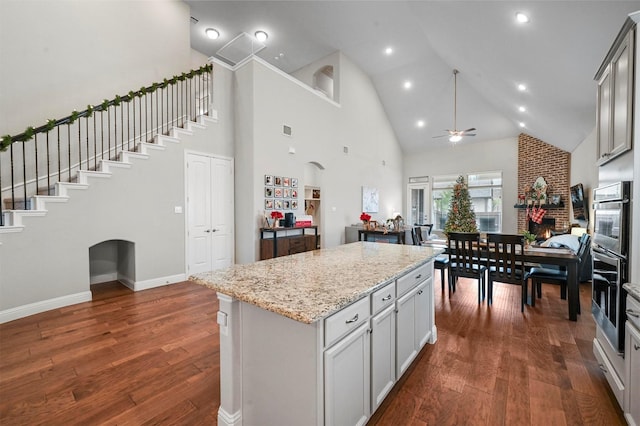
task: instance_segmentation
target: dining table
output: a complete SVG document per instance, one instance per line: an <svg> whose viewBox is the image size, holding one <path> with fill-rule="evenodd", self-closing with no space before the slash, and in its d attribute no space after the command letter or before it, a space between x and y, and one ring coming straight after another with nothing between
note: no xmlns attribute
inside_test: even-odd
<svg viewBox="0 0 640 426"><path fill-rule="evenodd" d="M535 245L531 245L524 248L523 253L519 254L524 263L532 266L537 264L552 265L556 265L566 269L567 273L567 299L569 320L576 322L580 304L579 285L579 256L570 249L566 248L546 247ZM439 239L431 239L433 240L424 241L422 245L444 248L448 253L447 240ZM486 262L486 258L482 258L485 247L480 247L480 261ZM535 297L534 291L530 297Z"/></svg>

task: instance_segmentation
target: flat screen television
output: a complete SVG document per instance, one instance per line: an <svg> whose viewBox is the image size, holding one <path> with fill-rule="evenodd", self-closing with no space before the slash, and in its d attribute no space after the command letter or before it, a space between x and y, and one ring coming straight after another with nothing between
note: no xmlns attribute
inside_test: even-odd
<svg viewBox="0 0 640 426"><path fill-rule="evenodd" d="M579 220L588 220L588 215L587 202L584 193L583 185L580 183L570 187L570 193L574 219Z"/></svg>

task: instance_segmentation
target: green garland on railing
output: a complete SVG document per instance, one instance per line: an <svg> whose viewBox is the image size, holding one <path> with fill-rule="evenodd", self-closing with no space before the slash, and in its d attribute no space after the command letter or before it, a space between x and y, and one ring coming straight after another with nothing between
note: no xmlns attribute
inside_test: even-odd
<svg viewBox="0 0 640 426"><path fill-rule="evenodd" d="M210 72L214 69L212 64L207 64L199 68L180 75L175 75L170 79L165 78L161 83L154 83L149 87L142 86L138 91L130 91L125 99L118 94L112 102L106 99L98 106L87 105L87 110L81 113L75 110L68 118L59 120L49 119L45 125L38 128L37 130L30 126L21 134L15 136L7 135L3 136L0 142L0 152L6 151L13 142L25 142L33 139L36 133L52 131L58 124L66 124L71 125L82 116L87 118L92 116L93 112L98 108L102 111L107 111L110 105L119 106L124 99L127 103L137 97L141 97L149 93L151 94L160 88L166 88L169 84L174 85L187 79L195 76L199 76L206 72Z"/></svg>

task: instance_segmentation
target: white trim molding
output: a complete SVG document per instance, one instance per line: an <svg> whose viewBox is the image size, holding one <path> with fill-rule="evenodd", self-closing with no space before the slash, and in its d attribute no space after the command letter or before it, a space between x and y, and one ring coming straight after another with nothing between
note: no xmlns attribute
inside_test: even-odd
<svg viewBox="0 0 640 426"><path fill-rule="evenodd" d="M91 301L92 297L91 290L82 292L32 303L5 310L0 312L0 323L4 323L33 315L47 311L85 302Z"/></svg>

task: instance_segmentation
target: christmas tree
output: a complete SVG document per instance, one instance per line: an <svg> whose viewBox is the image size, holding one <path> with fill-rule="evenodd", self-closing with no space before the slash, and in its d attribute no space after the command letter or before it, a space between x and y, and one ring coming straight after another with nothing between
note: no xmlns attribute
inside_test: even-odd
<svg viewBox="0 0 640 426"><path fill-rule="evenodd" d="M451 232L478 232L475 214L473 210L468 188L463 176L459 176L453 189L453 193L444 230L447 234Z"/></svg>

